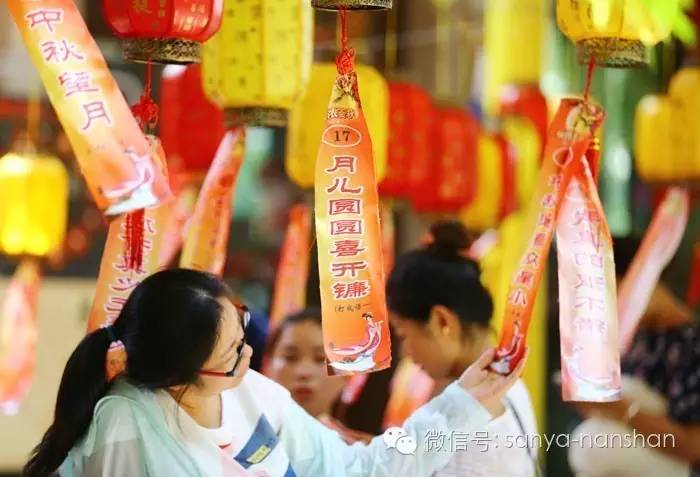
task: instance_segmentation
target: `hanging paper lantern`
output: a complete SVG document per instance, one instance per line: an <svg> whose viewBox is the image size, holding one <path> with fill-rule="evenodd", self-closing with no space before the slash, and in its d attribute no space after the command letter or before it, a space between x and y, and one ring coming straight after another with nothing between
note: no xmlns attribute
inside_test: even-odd
<svg viewBox="0 0 700 477"><path fill-rule="evenodd" d="M139 62L153 61L163 63L184 63L199 62L201 43L209 39L220 28L224 0L202 0L185 2L172 0L102 0L105 18L115 35L122 39L123 54L127 60Z"/></svg>
<svg viewBox="0 0 700 477"><path fill-rule="evenodd" d="M669 98L664 95L648 95L641 99L637 106L635 118L635 155L637 172L642 179L652 182L657 181L672 181L676 175L683 173L684 166L671 149L671 104Z"/></svg>
<svg viewBox="0 0 700 477"><path fill-rule="evenodd" d="M431 136L432 104L429 95L421 88L409 83L389 83L389 135L387 171L386 176L379 186L379 194L385 197L405 198L409 195L413 185L422 183L430 172L431 165L430 156L432 146L430 142Z"/></svg>
<svg viewBox="0 0 700 477"><path fill-rule="evenodd" d="M700 105L700 67L680 69L672 78L669 85L669 92L671 108L671 116L670 139L672 146L673 161L678 175L675 179L697 179L700 175L700 121L698 117L698 109Z"/></svg>
<svg viewBox="0 0 700 477"><path fill-rule="evenodd" d="M593 56L597 64L610 67L624 67L641 66L647 64L646 47L655 45L669 35L673 25L681 11L682 0L557 0L557 23L562 32L571 40L576 43L579 61L586 64Z"/></svg>
<svg viewBox="0 0 700 477"><path fill-rule="evenodd" d="M313 12L307 0L280 0L272 3L261 0L241 0L236 2L227 2L224 8L224 17L220 31L203 47L203 67L204 89L209 98L225 110L226 125L233 126L243 124L276 127L286 126L288 110L293 106L305 89L312 60L313 28Z"/></svg>
<svg viewBox="0 0 700 477"><path fill-rule="evenodd" d="M500 204L499 219L504 218L516 210L518 205L517 200L516 177L517 164L518 160L517 152L513 145L509 142L505 136L501 134L493 136L499 146L502 171L501 177L502 183L502 193L500 197Z"/></svg>
<svg viewBox="0 0 700 477"><path fill-rule="evenodd" d="M66 232L68 200L68 175L61 161L54 157L37 154L27 154L9 153L0 160L0 253L8 255L44 257L60 249Z"/></svg>
<svg viewBox="0 0 700 477"><path fill-rule="evenodd" d="M225 131L222 111L205 97L201 83L201 69L200 65L180 66L171 65L164 68L161 83L161 92L160 119L162 144L166 154L171 175L184 174L196 178L203 178L212 162Z"/></svg>
<svg viewBox="0 0 700 477"><path fill-rule="evenodd" d="M289 177L301 187L308 188L314 186L315 162L328 108L328 99L325 92L331 91L337 75L336 64L327 63L313 64L310 80L306 91L292 112L287 133L287 147L285 165ZM379 183L386 175L388 140L388 88L385 80L377 70L370 66L356 65L360 93L362 97L362 107L369 128L373 149L376 179Z"/></svg>
<svg viewBox="0 0 700 477"><path fill-rule="evenodd" d="M541 145L538 133L530 120L517 116L502 117L501 127L502 133L513 149L516 157L515 178L515 189L517 208L522 208L528 203L535 186L539 172L539 168L541 160Z"/></svg>
<svg viewBox="0 0 700 477"><path fill-rule="evenodd" d="M479 125L476 119L465 110L457 108L436 108L433 117L433 138L431 147L434 152L430 174L423 178L423 182L413 187L411 191L411 200L415 209L420 212L456 212L471 202L476 193L477 183L477 167L476 162Z"/></svg>
<svg viewBox="0 0 700 477"><path fill-rule="evenodd" d="M538 84L542 73L545 39L545 33L548 26L548 13L549 5L547 0L489 0L484 3L484 82L483 107L490 115L497 115L499 100L506 85L517 84Z"/></svg>
<svg viewBox="0 0 700 477"><path fill-rule="evenodd" d="M531 121L538 135L539 141L539 156L543 152L547 132L548 120L548 107L547 100L540 90L538 84L529 84L525 85L510 85L505 87L502 92L500 99L500 115L503 119L512 116L522 117Z"/></svg>
<svg viewBox="0 0 700 477"><path fill-rule="evenodd" d="M315 8L322 10L386 10L392 8L392 0L311 0L311 5Z"/></svg>
<svg viewBox="0 0 700 477"><path fill-rule="evenodd" d="M485 230L497 225L501 214L502 206L503 187L504 183L503 176L503 167L502 150L498 140L492 136L481 134L478 140L476 196L462 212L461 219L467 228L474 230Z"/></svg>
<svg viewBox="0 0 700 477"><path fill-rule="evenodd" d="M673 182L700 179L700 122L697 117L697 112L700 105L700 68L684 68L674 75L670 83L668 96L660 95L650 95L642 98L637 107L635 122L635 147L636 163L639 175L644 179L651 182Z"/></svg>

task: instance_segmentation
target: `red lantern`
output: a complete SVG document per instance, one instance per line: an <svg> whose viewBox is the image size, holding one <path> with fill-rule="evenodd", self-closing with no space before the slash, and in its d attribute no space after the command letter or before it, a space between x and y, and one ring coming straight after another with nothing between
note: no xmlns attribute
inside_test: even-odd
<svg viewBox="0 0 700 477"><path fill-rule="evenodd" d="M125 58L131 61L185 64L199 61L201 44L217 32L221 23L224 0L102 0L105 19L115 35L123 40L122 45Z"/></svg>
<svg viewBox="0 0 700 477"><path fill-rule="evenodd" d="M546 99L541 92L537 85L512 85L504 88L501 98L501 115L506 116L510 115L526 117L532 121L538 133L540 140L541 153L543 152L546 140L548 121L548 107Z"/></svg>
<svg viewBox="0 0 700 477"><path fill-rule="evenodd" d="M172 176L185 174L195 179L203 178L211 163L225 132L223 117L223 112L205 97L201 83L201 69L198 64L188 66L169 66L164 69L161 81L161 139Z"/></svg>
<svg viewBox="0 0 700 477"><path fill-rule="evenodd" d="M423 183L430 172L430 168L432 104L429 94L419 87L409 83L389 83L389 142L387 172L386 176L379 186L379 192L383 197L406 198L415 185Z"/></svg>
<svg viewBox="0 0 700 477"><path fill-rule="evenodd" d="M501 133L493 137L495 138L501 152L502 172L502 192L500 200L500 217L504 218L516 210L518 206L517 199L516 175L517 159L517 154L514 148Z"/></svg>
<svg viewBox="0 0 700 477"><path fill-rule="evenodd" d="M465 110L457 108L436 108L434 114L432 148L434 152L429 175L424 178L423 182L413 188L411 197L414 208L420 212L457 212L468 204L475 197L477 176L476 171L477 163L476 159L478 142L479 126L478 120Z"/></svg>

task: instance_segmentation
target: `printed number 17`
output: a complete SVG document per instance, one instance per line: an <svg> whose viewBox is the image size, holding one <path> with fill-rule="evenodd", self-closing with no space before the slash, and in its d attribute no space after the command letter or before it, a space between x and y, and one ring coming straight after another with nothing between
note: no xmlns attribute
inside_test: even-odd
<svg viewBox="0 0 700 477"><path fill-rule="evenodd" d="M343 138L342 141L346 143L349 142L350 135L350 131L346 130L343 131L337 130L335 132L335 142L341 142L341 133Z"/></svg>

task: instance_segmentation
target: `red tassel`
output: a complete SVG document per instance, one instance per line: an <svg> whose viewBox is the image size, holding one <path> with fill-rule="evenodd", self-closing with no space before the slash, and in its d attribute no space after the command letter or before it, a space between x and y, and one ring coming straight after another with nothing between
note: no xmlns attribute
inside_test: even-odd
<svg viewBox="0 0 700 477"><path fill-rule="evenodd" d="M157 103L151 98L152 90L152 64L149 59L147 64L146 73L146 78L144 87L144 91L140 98L139 102L131 107L132 113L137 120L140 126L144 131L148 128L155 129L159 118L159 108Z"/></svg>
<svg viewBox="0 0 700 477"><path fill-rule="evenodd" d="M141 209L127 215L126 222L126 237L125 244L126 248L125 253L127 265L131 270L138 272L143 271L143 257L144 235L145 209Z"/></svg>
<svg viewBox="0 0 700 477"><path fill-rule="evenodd" d="M344 75L351 73L354 69L355 49L348 46L347 15L347 10L341 9L339 12L341 44L341 51L336 58L336 65L339 74Z"/></svg>

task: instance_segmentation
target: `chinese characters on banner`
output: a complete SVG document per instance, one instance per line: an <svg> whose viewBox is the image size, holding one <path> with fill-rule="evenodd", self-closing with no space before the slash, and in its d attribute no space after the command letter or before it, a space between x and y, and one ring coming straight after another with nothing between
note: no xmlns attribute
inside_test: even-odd
<svg viewBox="0 0 700 477"><path fill-rule="evenodd" d="M678 250L687 225L690 208L690 195L687 189L679 187L672 187L667 191L663 200L656 210L639 249L618 289L618 311L620 331L619 338L621 353L625 352L631 344L638 325L647 307L652 294L662 272Z"/></svg>
<svg viewBox="0 0 700 477"><path fill-rule="evenodd" d="M18 412L20 403L29 390L33 379L36 359L37 326L36 317L38 293L41 279L40 264L36 261L28 259L20 263L4 294L0 318L0 336L2 340L0 344L0 414L13 415Z"/></svg>
<svg viewBox="0 0 700 477"><path fill-rule="evenodd" d="M101 263L94 299L88 321L88 333L102 326L111 325L117 318L133 289L146 277L165 267L176 249L179 231L172 231L175 203L172 198L159 206L145 210L144 225L143 256L142 266L133 270L129 265L125 250L127 215L121 215L110 222L109 228ZM150 150L157 167L163 167L165 163L162 149L157 138L149 136Z"/></svg>
<svg viewBox="0 0 700 477"><path fill-rule="evenodd" d="M316 165L315 188L315 211L324 341L329 374L350 374L382 370L390 365L390 339L384 289L384 265L377 193L371 142L359 99L356 73L351 71L338 76L334 84Z"/></svg>
<svg viewBox="0 0 700 477"><path fill-rule="evenodd" d="M597 189L586 159L574 163L575 169L567 190L557 221L557 243L559 282L562 397L564 401L588 401L601 402L620 399L621 384L614 260L611 237L597 193Z"/></svg>
<svg viewBox="0 0 700 477"><path fill-rule="evenodd" d="M170 194L168 183L161 171L154 166L154 161L149 152L149 146L108 68L103 57L72 0L8 0L9 9L33 61L39 72L52 104L70 141L89 189L98 207L110 216L157 205L168 198Z"/></svg>
<svg viewBox="0 0 700 477"><path fill-rule="evenodd" d="M301 311L306 305L306 290L308 278L310 253L311 210L307 204L297 204L289 211L289 222L280 255L279 264L277 269L272 308L270 315L270 329L274 329L289 315Z"/></svg>
<svg viewBox="0 0 700 477"><path fill-rule="evenodd" d="M595 132L603 124L604 112L593 104L575 99L563 99L550 128L542 167L536 190L527 212L526 229L534 231L524 244L519 265L511 282L507 298L503 331L492 368L503 374L512 371L524 354L528 328L537 292L545 266L555 227L560 233L573 234L572 242L581 242L570 246L567 242L559 244L560 259L571 264L563 268L560 261L560 279L572 284L560 287L567 305L562 304L560 315L563 323L574 324L576 307L589 305L591 312L586 317L594 321L606 323L606 339L617 338L614 292L615 288L614 273L612 269L612 246L603 213L593 184L586 158L595 143ZM619 356L616 343L609 341L605 343L611 359L604 365L618 377L610 383L611 388L602 389L597 376L590 376L594 389L605 392L619 392ZM593 278L590 286L602 286L603 290L596 295L578 295L576 273L585 273L598 263L603 279ZM585 185L584 193L586 209L583 213L577 200L582 200L576 192L582 188L581 184ZM573 349L585 347L577 350L584 356L589 353L585 343L572 343ZM597 239L590 232L594 221L599 225ZM587 363L580 367L588 379ZM576 214L583 215L576 225ZM591 248L598 247L598 252L591 254ZM579 228L571 232L572 224ZM604 304L592 299L600 300L602 295ZM588 247L582 253L579 247ZM562 356L566 356L567 350L562 350ZM566 217L562 216L562 210L566 211ZM564 380L569 376L564 372Z"/></svg>
<svg viewBox="0 0 700 477"><path fill-rule="evenodd" d="M225 134L203 184L191 219L187 230L180 262L180 267L204 271L221 276L224 270L232 210L232 198L237 178L245 154L245 128L241 127Z"/></svg>

